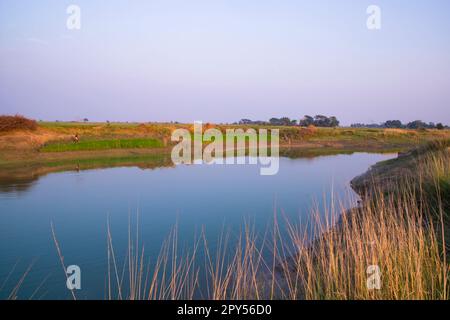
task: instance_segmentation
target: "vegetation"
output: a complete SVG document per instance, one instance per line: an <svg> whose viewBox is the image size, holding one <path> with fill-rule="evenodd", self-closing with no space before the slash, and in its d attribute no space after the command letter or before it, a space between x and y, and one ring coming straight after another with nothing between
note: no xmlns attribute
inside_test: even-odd
<svg viewBox="0 0 450 320"><path fill-rule="evenodd" d="M133 156L137 151L151 153L155 152L170 153L171 141L171 134L175 129L184 128L193 132L193 124L167 123L122 123L108 122L104 123L90 122L39 122L36 130L16 130L0 133L0 168L8 168L35 165L45 166L47 162L64 161L90 157L94 159ZM296 126L276 126L268 124L252 124L230 125L204 124L203 129L215 128L225 133L227 129L276 129L280 130L280 144L283 154L309 155L346 152L394 152L403 151L430 141L450 138L450 130L425 129L421 130L397 129L325 127L317 127L312 125L307 127ZM74 136L79 136L79 145L74 145ZM166 147L156 149L160 146Z"/></svg>
<svg viewBox="0 0 450 320"><path fill-rule="evenodd" d="M1 115L0 118L0 132L7 132L17 130L36 130L37 128L37 122L33 120L29 119L26 118L20 115L10 116Z"/></svg>
<svg viewBox="0 0 450 320"><path fill-rule="evenodd" d="M338 121L336 117L333 116L329 117L321 115L316 115L314 118L310 116L306 115L303 119L299 121L299 125L302 126L306 127L310 126L323 127L338 127L340 122Z"/></svg>
<svg viewBox="0 0 450 320"><path fill-rule="evenodd" d="M339 122L335 116L328 117L323 115L317 115L313 117L306 115L302 119L297 122L297 120L292 120L288 117L276 118L271 118L268 122L264 121L253 121L249 119L243 119L239 121L239 124L244 125L261 125L284 126L299 126L306 127L310 126L323 127L339 127Z"/></svg>
<svg viewBox="0 0 450 320"><path fill-rule="evenodd" d="M318 147L324 147L324 144L330 144L334 142L347 143L351 142L370 147L374 143L390 147L403 143L402 147L411 147L419 143L450 137L450 133L446 130L441 131L435 130L427 130L423 131L402 129L381 129L359 128L332 128L311 126L305 127L294 126L256 125L224 125L204 124L203 129L217 128L223 133L228 129L241 128L245 130L251 128L257 130L263 128L280 130L280 142L303 145L307 143L316 143ZM169 142L172 131L179 128L184 128L193 132L193 126L189 124L175 124L155 123L149 124L127 123L64 123L39 123L42 130L53 137L52 141L61 139L70 140L73 135L78 134L81 140L131 139L148 137L163 140Z"/></svg>
<svg viewBox="0 0 450 320"><path fill-rule="evenodd" d="M391 196L401 198L401 192L405 187L401 188L397 186L411 186L420 191L410 195L411 197L415 197L418 204L422 207L426 207L434 221L441 223L446 230L442 232L443 235L450 236L450 166L450 140L441 140L432 142L400 155L398 159L390 160L382 162L373 167L368 173L362 176L355 178L352 182L353 187L360 193L365 194L372 194L377 186L383 185L383 193L393 195ZM449 245L450 241L444 241Z"/></svg>
<svg viewBox="0 0 450 320"><path fill-rule="evenodd" d="M43 146L39 151L46 152L57 152L74 151L97 150L124 149L128 149L151 148L156 148L164 146L161 141L154 139L142 139L126 139L104 140L91 140L76 142L62 142L50 143Z"/></svg>
<svg viewBox="0 0 450 320"><path fill-rule="evenodd" d="M443 130L449 127L439 123L435 124L434 122L426 123L420 120L417 120L404 124L399 120L389 120L385 122L380 124L364 124L360 123L352 124L351 127L356 128L386 128L409 129L413 130L418 129L434 129Z"/></svg>

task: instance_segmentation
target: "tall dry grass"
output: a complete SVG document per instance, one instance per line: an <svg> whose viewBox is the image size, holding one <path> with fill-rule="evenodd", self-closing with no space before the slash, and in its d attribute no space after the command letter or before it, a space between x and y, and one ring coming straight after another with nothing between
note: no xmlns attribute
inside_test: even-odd
<svg viewBox="0 0 450 320"><path fill-rule="evenodd" d="M374 203L364 205L361 209L343 213L338 225L329 231L325 231L329 220L325 222L318 222L318 233L323 229L324 233L311 244L305 243L304 237L293 231L290 232L290 236L299 252L290 259L280 258L281 270L289 285L285 296L290 298L321 299L448 299L448 276L449 270L445 257L445 248L439 245L438 234L430 221L419 208L415 198L406 192L403 199L381 197ZM381 288L372 290L368 286L370 266L376 266L380 271Z"/></svg>

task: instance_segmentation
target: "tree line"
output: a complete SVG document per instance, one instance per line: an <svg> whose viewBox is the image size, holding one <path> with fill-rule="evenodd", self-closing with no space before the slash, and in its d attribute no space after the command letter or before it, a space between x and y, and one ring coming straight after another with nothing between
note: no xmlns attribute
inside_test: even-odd
<svg viewBox="0 0 450 320"><path fill-rule="evenodd" d="M340 123L338 119L334 116L317 115L313 117L306 114L302 119L298 120L292 119L288 117L272 118L267 121L262 121L260 120L256 121L249 119L242 119L238 122L232 123L236 125L261 125L284 126L297 126L306 127L310 126L321 127L339 127ZM427 123L421 120L417 120L406 123L403 123L399 120L389 120L379 124L371 124L357 123L351 124L351 128L387 128L410 129L439 129L437 130L449 129L448 126L441 123L437 123L431 122Z"/></svg>
<svg viewBox="0 0 450 320"><path fill-rule="evenodd" d="M403 123L399 120L389 120L385 122L380 124L370 124L356 123L351 125L351 127L356 128L387 128L410 129L437 129L439 130L448 129L449 127L441 123L437 123L431 122L427 123L421 120L417 120L407 123Z"/></svg>
<svg viewBox="0 0 450 320"><path fill-rule="evenodd" d="M272 118L268 121L255 121L248 119L242 119L236 124L245 125L262 125L285 126L301 126L305 127L309 126L324 127L339 127L339 120L334 116L329 117L322 115L317 115L313 117L306 114L301 120L290 119L289 117L276 118Z"/></svg>

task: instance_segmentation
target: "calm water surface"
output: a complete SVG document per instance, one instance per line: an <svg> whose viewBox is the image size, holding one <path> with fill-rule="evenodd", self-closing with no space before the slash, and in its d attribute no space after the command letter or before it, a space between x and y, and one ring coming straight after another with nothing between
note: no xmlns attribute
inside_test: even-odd
<svg viewBox="0 0 450 320"><path fill-rule="evenodd" d="M280 158L280 172L274 176L259 176L259 166L250 165L220 166L182 166L143 170L136 167L123 167L47 174L37 179L31 184L21 188L12 179L2 183L0 191L0 298L6 298L29 265L34 264L19 292L19 298L30 298L39 287L33 298L50 298L65 299L71 297L65 286L65 279L53 241L50 225L52 220L67 265L78 264L82 271L82 289L77 293L80 298L104 298L107 266L106 226L109 215L115 251L119 258L125 256L130 217L133 225L139 215L139 230L146 254L151 259L156 259L163 241L176 223L178 230L180 246L189 246L203 226L212 244L223 231L238 234L245 221L250 221L257 232L263 234L272 222L275 210L293 220L307 218L315 204L320 207L330 202L331 194L336 198L355 201L356 197L349 187L350 180L365 171L376 162L394 157L389 155L357 153L352 155L339 155L305 159Z"/></svg>

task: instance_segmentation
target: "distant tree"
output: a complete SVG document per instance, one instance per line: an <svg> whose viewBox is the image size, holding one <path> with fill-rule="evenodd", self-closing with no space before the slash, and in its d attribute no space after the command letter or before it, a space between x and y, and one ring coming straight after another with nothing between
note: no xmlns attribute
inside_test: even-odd
<svg viewBox="0 0 450 320"><path fill-rule="evenodd" d="M338 127L340 122L338 120L335 116L331 116L329 119L329 123L330 127Z"/></svg>
<svg viewBox="0 0 450 320"><path fill-rule="evenodd" d="M83 121L85 122L89 122L89 119L88 118L84 118Z"/></svg>
<svg viewBox="0 0 450 320"><path fill-rule="evenodd" d="M402 128L403 126L402 122L399 120L389 120L384 123L384 127L389 128Z"/></svg>
<svg viewBox="0 0 450 320"><path fill-rule="evenodd" d="M299 125L304 127L308 127L309 125L313 125L314 123L314 118L308 115L305 115L304 118L299 121Z"/></svg>
<svg viewBox="0 0 450 320"><path fill-rule="evenodd" d="M248 119L241 119L239 122L239 124L244 125L253 123L252 122L252 120Z"/></svg>
<svg viewBox="0 0 450 320"><path fill-rule="evenodd" d="M443 124L442 123L438 123L436 126L436 129L441 130L443 130L445 128Z"/></svg>
<svg viewBox="0 0 450 320"><path fill-rule="evenodd" d="M305 114L304 118L299 121L299 125L305 127L309 127L307 126L313 125L317 127L335 127L339 126L339 120L334 116L329 117L322 115L316 115L314 118L310 116L306 115Z"/></svg>
<svg viewBox="0 0 450 320"><path fill-rule="evenodd" d="M291 125L291 121L289 117L283 117L279 119L281 124L281 125L285 126L289 126Z"/></svg>
<svg viewBox="0 0 450 320"><path fill-rule="evenodd" d="M269 121L269 122L271 125L275 125L277 126L282 125L282 123L280 119L276 118L271 118Z"/></svg>
<svg viewBox="0 0 450 320"><path fill-rule="evenodd" d="M420 120L416 120L407 124L407 128L410 129L423 129L428 127L426 123Z"/></svg>
<svg viewBox="0 0 450 320"><path fill-rule="evenodd" d="M329 125L329 121L328 117L327 117L323 115L316 115L314 118L314 125L318 127L328 127Z"/></svg>

